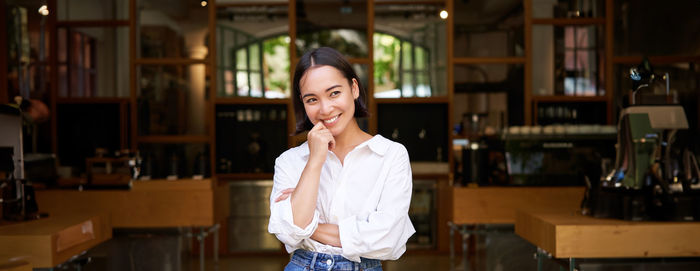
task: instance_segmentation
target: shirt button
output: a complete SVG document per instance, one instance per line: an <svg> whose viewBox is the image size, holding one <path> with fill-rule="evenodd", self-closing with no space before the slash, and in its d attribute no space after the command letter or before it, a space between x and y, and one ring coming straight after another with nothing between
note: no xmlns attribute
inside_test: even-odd
<svg viewBox="0 0 700 271"><path fill-rule="evenodd" d="M329 258L326 262L327 265L331 265L332 264L332 260L330 259Z"/></svg>

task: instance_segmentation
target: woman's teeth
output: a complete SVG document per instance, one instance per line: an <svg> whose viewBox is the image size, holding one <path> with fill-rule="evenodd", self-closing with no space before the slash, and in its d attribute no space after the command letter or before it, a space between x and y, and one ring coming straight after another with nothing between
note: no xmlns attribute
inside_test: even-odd
<svg viewBox="0 0 700 271"><path fill-rule="evenodd" d="M336 115L336 116L330 119L324 120L325 123L331 123L335 121L339 116L340 115Z"/></svg>

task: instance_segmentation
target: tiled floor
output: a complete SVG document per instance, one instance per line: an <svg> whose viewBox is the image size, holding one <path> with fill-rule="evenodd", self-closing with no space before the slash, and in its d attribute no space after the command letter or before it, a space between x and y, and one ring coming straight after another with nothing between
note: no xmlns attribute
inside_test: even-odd
<svg viewBox="0 0 700 271"><path fill-rule="evenodd" d="M110 271L200 271L199 258L185 249L187 245L177 233L162 232L158 233L117 235L111 240L89 251L83 258L90 257L92 261L82 268L70 263L53 270ZM500 233L478 238L474 243L477 250L470 250L469 271L486 270L493 271L516 270L537 270L537 261L532 257L536 250L534 246L513 233ZM631 271L700 270L700 258L686 258L682 259L638 259L634 261L605 260L577 261L581 270L590 271ZM289 256L284 254L270 254L264 255L257 254L241 256L222 256L217 266L209 256L205 261L205 270L213 270L230 271L234 270L281 271L289 260ZM456 267L452 270L448 253L433 253L409 251L396 261L387 261L383 263L384 271L463 270L459 252L454 262ZM553 271L560 270L558 264L550 260L545 260L543 271Z"/></svg>

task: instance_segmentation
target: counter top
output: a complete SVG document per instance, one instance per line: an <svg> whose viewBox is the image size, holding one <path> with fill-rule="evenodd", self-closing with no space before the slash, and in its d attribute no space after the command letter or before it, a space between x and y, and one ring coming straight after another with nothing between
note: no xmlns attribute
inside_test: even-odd
<svg viewBox="0 0 700 271"><path fill-rule="evenodd" d="M576 211L557 211L543 212L519 211L516 216L515 230L517 234L535 245L547 251L557 258L632 258L655 257L700 257L700 222L642 222L596 218L582 215Z"/></svg>
<svg viewBox="0 0 700 271"><path fill-rule="evenodd" d="M51 268L66 261L72 257L105 241L112 237L112 229L109 216L97 213L74 212L51 216L37 220L0 225L0 258L7 260L0 262L0 270L7 264L8 268L13 266L22 261L28 262L32 268ZM19 261L11 261L11 259L22 259ZM23 270L21 269L7 269L11 270ZM18 264L17 268L22 267Z"/></svg>
<svg viewBox="0 0 700 271"><path fill-rule="evenodd" d="M211 179L202 180L180 180L170 181L164 180L134 181L130 190L36 190L36 197L39 208L42 212L47 212L51 215L81 210L105 212L111 215L112 225L116 228L141 228L211 226L226 217L228 213L228 185L218 185L216 181Z"/></svg>
<svg viewBox="0 0 700 271"><path fill-rule="evenodd" d="M578 210L585 191L585 187L503 187L491 186L489 187L457 187L453 189L453 207L452 222L456 224L514 224L516 220L516 210Z"/></svg>

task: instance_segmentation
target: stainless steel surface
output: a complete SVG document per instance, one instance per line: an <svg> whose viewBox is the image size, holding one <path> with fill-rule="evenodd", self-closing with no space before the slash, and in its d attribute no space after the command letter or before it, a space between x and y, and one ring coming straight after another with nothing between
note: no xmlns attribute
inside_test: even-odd
<svg viewBox="0 0 700 271"><path fill-rule="evenodd" d="M273 181L269 180L259 180L257 181L239 181L230 183L230 215L228 219L228 248L230 252L251 251L279 251L281 244L274 235L268 233L267 228L270 214L269 197L272 190Z"/></svg>
<svg viewBox="0 0 700 271"><path fill-rule="evenodd" d="M409 211L409 216L416 230L415 234L408 239L407 248L418 248L431 249L435 248L436 243L437 219L436 215L437 213L436 205L437 194L436 181L432 180L413 180L413 191Z"/></svg>

